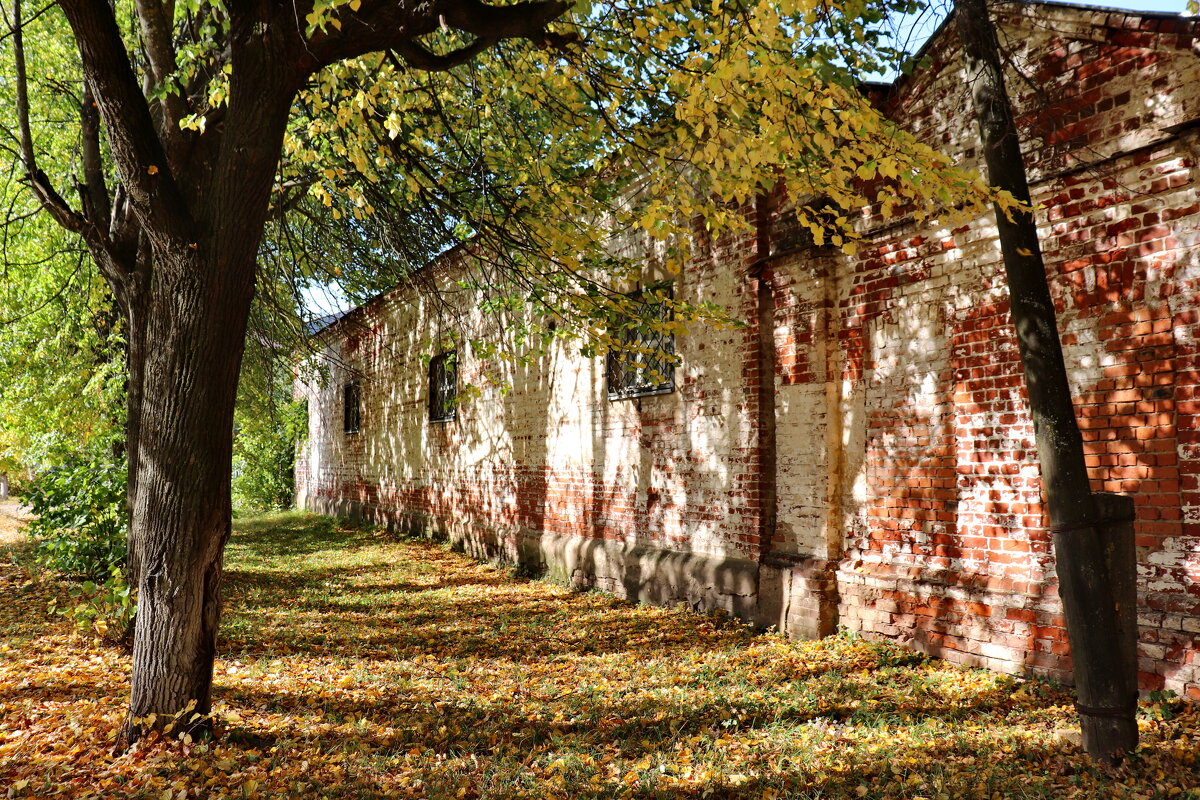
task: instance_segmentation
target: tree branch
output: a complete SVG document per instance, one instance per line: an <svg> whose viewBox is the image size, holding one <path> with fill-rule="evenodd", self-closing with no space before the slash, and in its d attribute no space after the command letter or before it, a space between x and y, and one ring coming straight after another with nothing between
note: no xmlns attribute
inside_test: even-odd
<svg viewBox="0 0 1200 800"><path fill-rule="evenodd" d="M27 74L23 42L23 31L24 23L21 18L21 0L13 0L13 18L11 22L14 45L14 55L16 75L17 112L18 118L19 136L22 158L27 172L31 174L37 169L30 124Z"/></svg>
<svg viewBox="0 0 1200 800"><path fill-rule="evenodd" d="M170 239L172 245L181 247L195 241L194 222L173 176L144 95L134 74L110 5L89 0L61 0L60 4L74 33L83 66L85 79L95 94L112 153L123 184L148 235Z"/></svg>
<svg viewBox="0 0 1200 800"><path fill-rule="evenodd" d="M410 66L421 69L444 70L453 67L445 61L456 57L461 63L501 39L524 38L542 44L560 45L574 38L547 33L545 26L565 13L571 5L563 0L532 0L504 6L492 6L477 0L441 0L427 3L364 3L356 14L346 6L339 10L337 18L342 27L339 31L317 32L307 46L316 63L304 65L314 71L335 62L375 52L392 50L404 55ZM479 37L474 43L444 56L435 55L416 43L417 39L447 25ZM402 51L416 47L414 62ZM434 65L427 68L420 61Z"/></svg>
<svg viewBox="0 0 1200 800"><path fill-rule="evenodd" d="M80 107L81 138L82 144L82 162L84 177L85 214L96 225L106 224L111 213L109 197L104 178L100 139L100 124L99 113L89 83L85 81Z"/></svg>
<svg viewBox="0 0 1200 800"><path fill-rule="evenodd" d="M171 161L172 168L178 170L177 158L182 138L179 122L185 115L186 109L180 95L165 88L164 84L176 69L176 55L172 39L172 27L174 11L174 1L164 3L159 0L138 0L136 7L148 58L151 90L164 93L158 103L161 115L160 133Z"/></svg>
<svg viewBox="0 0 1200 800"><path fill-rule="evenodd" d="M475 39L471 44L445 54L436 54L412 41L401 43L394 48L394 52L401 56L408 66L426 71L445 71L468 61L475 56L495 44L498 40L494 38L481 36Z"/></svg>
<svg viewBox="0 0 1200 800"><path fill-rule="evenodd" d="M57 0L51 0L38 11L31 15L29 19L25 20L24 24L29 24L35 21L56 5ZM10 23L8 32L0 36L0 43L9 38L13 37L17 34L16 27ZM4 13L7 14L7 9L1 6L0 8L4 8Z"/></svg>
<svg viewBox="0 0 1200 800"><path fill-rule="evenodd" d="M571 4L557 0L541 2L522 3L506 6L495 6L475 0L443 0L438 7L447 25L476 35L500 38L516 38L537 39L545 33L544 29L546 25L566 12Z"/></svg>
<svg viewBox="0 0 1200 800"><path fill-rule="evenodd" d="M9 23L13 41L16 76L16 100L21 158L29 185L40 203L63 228L84 235L87 223L53 187L45 173L38 167L31 129L28 90L28 82L24 46L21 0L12 0L12 19Z"/></svg>

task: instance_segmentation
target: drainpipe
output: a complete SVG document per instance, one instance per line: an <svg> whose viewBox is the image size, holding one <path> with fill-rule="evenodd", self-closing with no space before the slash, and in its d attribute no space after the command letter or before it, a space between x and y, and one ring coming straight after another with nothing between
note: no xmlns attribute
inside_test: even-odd
<svg viewBox="0 0 1200 800"><path fill-rule="evenodd" d="M759 435L759 543L755 623L762 627L775 627L791 636L814 638L832 634L836 628L838 603L836 579L831 568L832 549L840 550L840 542L827 535L827 552L816 557L774 552L773 544L777 531L778 467L776 410L777 406L776 373L774 274L771 265L775 260L798 251L772 252L771 221L767 196L760 195L756 200L756 257L747 274L756 281L755 321L758 327L757 380L754 387L756 419ZM834 470L826 500L832 506L827 511L831 524L840 509L841 471L841 427L839 418L837 427L827 433L837 459L826 468ZM827 388L827 401L840 413L840 393L836 385ZM827 344L836 348L827 308L825 323ZM832 297L827 293L827 305L832 306ZM826 293L833 292L832 286L826 286Z"/></svg>
<svg viewBox="0 0 1200 800"><path fill-rule="evenodd" d="M758 449L759 544L758 559L761 564L771 552L777 525L777 449L775 377L776 373L775 326L773 275L769 262L771 253L769 204L766 195L758 194L755 203L756 227L756 259L749 268L748 276L756 281L757 295L755 304L756 322L758 331L757 352L757 384L754 388L755 394L756 422L759 436Z"/></svg>

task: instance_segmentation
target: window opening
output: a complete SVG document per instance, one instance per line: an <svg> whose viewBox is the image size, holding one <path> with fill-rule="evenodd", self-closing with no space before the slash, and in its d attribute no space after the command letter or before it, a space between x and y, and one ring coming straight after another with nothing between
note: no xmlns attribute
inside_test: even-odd
<svg viewBox="0 0 1200 800"><path fill-rule="evenodd" d="M456 351L449 351L435 356L430 360L429 371L429 420L436 422L453 420L456 416L457 398L457 372Z"/></svg>
<svg viewBox="0 0 1200 800"><path fill-rule="evenodd" d="M663 298L670 299L674 296L670 288L659 287L651 290L640 290L628 295L638 303L639 313L621 322L614 333L623 346L608 353L606 368L608 398L613 400L669 393L674 391L675 345L673 333L652 327L655 322L668 321L672 318L670 308Z"/></svg>
<svg viewBox="0 0 1200 800"><path fill-rule="evenodd" d="M360 432L361 424L361 396L360 387L357 382L347 382L344 387L344 432L348 434Z"/></svg>

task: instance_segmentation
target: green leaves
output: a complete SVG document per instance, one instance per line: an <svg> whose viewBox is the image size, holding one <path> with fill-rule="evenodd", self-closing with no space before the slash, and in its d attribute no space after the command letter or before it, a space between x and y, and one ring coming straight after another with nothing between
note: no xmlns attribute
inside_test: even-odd
<svg viewBox="0 0 1200 800"><path fill-rule="evenodd" d="M91 581L69 586L67 592L72 602L59 608L56 601L51 603L50 610L70 619L78 630L93 634L100 642L113 643L125 640L132 632L130 627L136 613L136 590L128 585L123 569L119 566L113 566L103 582L98 584Z"/></svg>
<svg viewBox="0 0 1200 800"><path fill-rule="evenodd" d="M0 135L0 300L0 466L0 470L28 466L58 438L83 445L109 441L123 414L122 332L102 281L84 262L78 240L44 214L26 184L23 166L15 155L18 148L10 133ZM34 148L51 184L74 199L78 179L79 86L70 79L78 73L78 55L58 9L49 8L24 29L32 119L54 122L33 127ZM15 80L0 81L0 107L15 109ZM9 46L0 44L0 66L11 75L13 52Z"/></svg>
<svg viewBox="0 0 1200 800"><path fill-rule="evenodd" d="M123 563L126 553L127 514L126 509L126 472L124 462L116 463L99 453L85 451L65 452L60 450L52 454L43 465L44 471L30 484L24 499L34 516L28 525L29 534L33 540L35 559L45 567L61 572L102 580L109 578L112 571Z"/></svg>

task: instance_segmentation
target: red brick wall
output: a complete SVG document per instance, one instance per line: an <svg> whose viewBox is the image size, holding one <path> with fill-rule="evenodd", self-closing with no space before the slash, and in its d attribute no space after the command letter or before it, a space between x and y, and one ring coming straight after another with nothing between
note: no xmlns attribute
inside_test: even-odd
<svg viewBox="0 0 1200 800"><path fill-rule="evenodd" d="M758 578L756 619L802 633L825 631L833 621L866 634L893 637L943 657L1012 672L1039 671L1067 677L1070 669L1034 445L993 222L886 220L867 208L861 221L865 244L853 259L827 250L776 254L763 273L774 305L760 309L753 265L760 244L745 238L702 243L674 289L679 297L720 302L747 322L745 329L698 331L681 339L674 394L609 402L600 359L583 359L569 341L534 365L506 367L507 392L485 387L449 424L426 421L426 367L420 358L446 321L416 291L400 290L345 319L324 335L327 377L298 384L311 401L310 439L296 470L302 501L317 508L351 510L443 528L477 552L516 558L527 541L602 542L659 553L696 554ZM1006 39L1025 78L1010 74L1069 371L1095 489L1133 494L1136 500L1143 686L1200 694L1200 191L1196 182L1200 81L1193 23L1161 15L1127 16L1078 8L1031 6L1006 18ZM930 65L880 98L894 119L969 165L979 148L953 34L946 30L926 53ZM342 434L340 386L354 372L363 385L363 432ZM760 390L759 320L774 324L774 392ZM616 591L642 597L626 565L596 581ZM703 597L716 583L684 592L694 605L747 606ZM463 374L479 377L480 366L463 353ZM762 505L774 496L774 529ZM775 471L763 475L773 439Z"/></svg>
<svg viewBox="0 0 1200 800"><path fill-rule="evenodd" d="M1197 66L1190 29L1178 20L1131 18L1081 10L1036 9L1047 15L1010 31L1016 61L1033 82L1008 77L1025 131L1024 147L1040 211L1044 247L1094 489L1133 494L1137 505L1143 686L1169 686L1200 696L1194 660L1200 645L1200 527L1196 434L1197 197L1194 132L1172 133L1197 117ZM831 281L837 300L842 385L838 387L848 442L844 527L849 533L839 574L840 622L852 628L899 638L944 657L1010 671L1036 670L1069 675L1069 650L1060 614L1033 439L993 226L985 221L949 228L870 218L870 247L843 263ZM928 53L935 68L910 79L885 100L895 118L970 164L978 148L953 36L946 35ZM799 276L780 301L802 313L817 292ZM802 277L809 259L798 255L792 270ZM785 398L797 372L781 374Z"/></svg>

